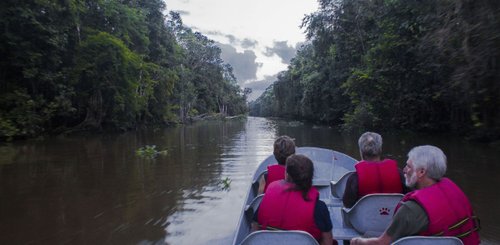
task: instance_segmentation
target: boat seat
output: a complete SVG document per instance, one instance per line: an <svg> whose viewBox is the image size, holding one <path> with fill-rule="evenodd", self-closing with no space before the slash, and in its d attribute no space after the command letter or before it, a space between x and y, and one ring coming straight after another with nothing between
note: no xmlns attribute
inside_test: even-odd
<svg viewBox="0 0 500 245"><path fill-rule="evenodd" d="M276 245L280 244L287 245L319 245L317 241L308 233L303 231L276 231L260 230L262 231L257 231L250 234L241 242L241 245L260 245L271 244Z"/></svg>
<svg viewBox="0 0 500 245"><path fill-rule="evenodd" d="M397 205L403 197L403 194L371 194L363 197L351 208L342 208L342 215L345 227L351 227L362 235L370 237L376 237L383 233L390 223L394 214L394 211Z"/></svg>
<svg viewBox="0 0 500 245"><path fill-rule="evenodd" d="M355 173L355 171L351 171L346 173L337 181L331 181L330 183L331 189L331 195L337 198L343 198L344 193L348 178L353 174Z"/></svg>
<svg viewBox="0 0 500 245"><path fill-rule="evenodd" d="M405 237L398 240L391 244L394 245L463 245L463 242L459 239L455 237L448 237L420 236L408 236L410 237Z"/></svg>
<svg viewBox="0 0 500 245"><path fill-rule="evenodd" d="M326 186L328 187L331 180L333 176L333 169L332 164L331 162L317 161L313 161L314 168L313 185L316 186Z"/></svg>
<svg viewBox="0 0 500 245"><path fill-rule="evenodd" d="M313 147L299 147L297 148L296 149L296 154L300 154L305 155L309 158L315 162L326 162L333 163L334 159L334 153L332 150Z"/></svg>
<svg viewBox="0 0 500 245"><path fill-rule="evenodd" d="M247 219L250 223L254 220L253 219L254 214L260 205L261 202L264 195L265 194L261 194L257 196L245 207L244 212Z"/></svg>

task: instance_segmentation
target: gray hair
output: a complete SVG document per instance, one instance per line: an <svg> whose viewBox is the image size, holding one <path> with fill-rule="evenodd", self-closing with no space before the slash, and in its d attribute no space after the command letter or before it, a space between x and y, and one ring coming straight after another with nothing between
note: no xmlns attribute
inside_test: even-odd
<svg viewBox="0 0 500 245"><path fill-rule="evenodd" d="M446 156L440 148L430 145L424 145L415 147L408 153L408 157L412 162L415 169L425 169L428 177L435 180L439 180L443 177L446 172L447 166L447 160Z"/></svg>
<svg viewBox="0 0 500 245"><path fill-rule="evenodd" d="M382 137L378 133L370 132L364 132L360 137L358 141L358 144L361 156L364 160L365 157L373 157L380 156L382 152Z"/></svg>

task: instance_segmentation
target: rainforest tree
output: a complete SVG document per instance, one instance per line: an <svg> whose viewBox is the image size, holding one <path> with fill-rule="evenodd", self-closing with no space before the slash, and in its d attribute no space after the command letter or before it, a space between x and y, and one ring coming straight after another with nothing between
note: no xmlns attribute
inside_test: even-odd
<svg viewBox="0 0 500 245"><path fill-rule="evenodd" d="M318 121L341 126L346 130L367 129L400 129L434 131L449 131L468 134L479 139L491 140L500 138L500 117L498 108L500 103L499 72L498 62L500 55L500 37L497 33L500 26L500 5L497 1L483 0L476 1L468 0L319 0L319 10L305 17L303 23L309 43L301 48L288 68L260 98L252 104L251 114L277 116Z"/></svg>
<svg viewBox="0 0 500 245"><path fill-rule="evenodd" d="M21 1L5 0L0 3L0 25L3 31L0 35L0 53L2 57L0 73L0 138L29 137L44 133L107 128L125 130L150 125L165 125L184 121L190 116L208 113L220 113L226 115L246 113L246 95L239 87L230 67L220 59L220 50L213 41L183 25L179 14L164 15L167 6L160 0L119 1L115 0Z"/></svg>

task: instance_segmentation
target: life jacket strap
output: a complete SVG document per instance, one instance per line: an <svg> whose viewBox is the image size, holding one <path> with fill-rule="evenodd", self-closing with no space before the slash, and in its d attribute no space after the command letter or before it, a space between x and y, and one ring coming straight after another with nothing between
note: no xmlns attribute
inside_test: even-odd
<svg viewBox="0 0 500 245"><path fill-rule="evenodd" d="M282 231L285 229L282 229L266 225L258 224L259 228L267 230Z"/></svg>
<svg viewBox="0 0 500 245"><path fill-rule="evenodd" d="M469 221L471 218L474 223L474 227L462 233L455 235L455 237L460 238L467 236L473 232L477 231L481 229L480 222L479 218L476 216L471 216L463 219L448 228L448 231L451 231L457 229L462 226L468 221ZM441 231L441 232L435 234L432 236L441 236L443 235L445 231Z"/></svg>

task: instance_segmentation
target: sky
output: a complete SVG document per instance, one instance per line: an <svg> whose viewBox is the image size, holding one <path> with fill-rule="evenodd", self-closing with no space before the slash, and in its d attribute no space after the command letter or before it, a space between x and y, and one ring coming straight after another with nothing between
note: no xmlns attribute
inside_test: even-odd
<svg viewBox="0 0 500 245"><path fill-rule="evenodd" d="M304 29L299 29L304 16L316 11L318 7L317 0L165 0L167 7L167 11L175 11L180 13L185 26L190 27L193 31L197 31L217 42L222 51L221 58L233 67L233 72L242 88L252 88L253 92L249 97L249 101L256 99L276 78L277 73L286 69L291 59L295 56L296 50L305 40Z"/></svg>

